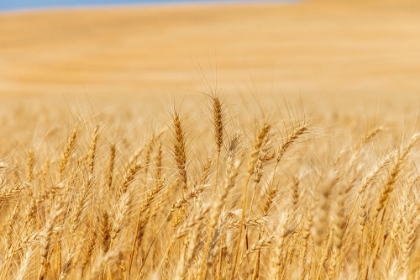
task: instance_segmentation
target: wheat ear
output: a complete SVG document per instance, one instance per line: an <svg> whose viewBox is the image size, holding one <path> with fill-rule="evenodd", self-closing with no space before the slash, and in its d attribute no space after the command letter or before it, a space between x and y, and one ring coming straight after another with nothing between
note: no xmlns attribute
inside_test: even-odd
<svg viewBox="0 0 420 280"><path fill-rule="evenodd" d="M96 151L97 144L99 135L98 133L99 129L99 125L97 125L94 130L92 136L91 143L90 143L88 152L87 157L87 162L88 170L90 174L93 174L95 161Z"/></svg>
<svg viewBox="0 0 420 280"><path fill-rule="evenodd" d="M186 161L186 157L185 140L184 133L178 113L174 113L173 118L173 124L175 131L174 130L175 135L174 148L174 156L178 170L178 173L182 183L183 183L183 191L185 191L187 187L187 180Z"/></svg>
<svg viewBox="0 0 420 280"><path fill-rule="evenodd" d="M217 188L219 171L221 148L223 144L224 122L223 123L224 115L224 114L222 106L219 97L216 96L212 98L213 104L213 113L214 133L217 152L216 163L215 187L215 189Z"/></svg>
<svg viewBox="0 0 420 280"><path fill-rule="evenodd" d="M106 176L106 185L109 191L110 189L111 191L113 179L113 175L115 164L116 151L116 147L113 143L110 147L108 163L108 166Z"/></svg>
<svg viewBox="0 0 420 280"><path fill-rule="evenodd" d="M385 211L391 194L394 189L397 178L407 158L409 152L420 137L420 133L415 133L411 138L408 144L399 152L398 156L395 160L390 172L389 172L387 180L384 186L382 187L380 197L377 204L373 220L376 220L381 210L385 210L383 212L382 220L385 215Z"/></svg>
<svg viewBox="0 0 420 280"><path fill-rule="evenodd" d="M99 240L102 252L104 253L108 252L110 246L111 238L111 227L110 220L108 212L104 209L103 208L102 212L99 217L99 226L98 230L99 234ZM95 239L91 240L90 246L94 246L96 237ZM95 233L96 235L96 230Z"/></svg>
<svg viewBox="0 0 420 280"><path fill-rule="evenodd" d="M119 191L119 197L126 193L129 186L134 179L136 175L142 167L142 165L138 163L134 163L136 164L129 166L125 174L121 185Z"/></svg>
<svg viewBox="0 0 420 280"><path fill-rule="evenodd" d="M248 163L248 174L245 183L243 187L243 199L241 219L238 236L234 260L232 269L232 273L230 278L233 280L235 276L236 267L238 260L241 241L241 238L243 226L242 227L245 216L247 199L248 186L251 178L253 174L256 162L257 162L260 151L266 137L270 130L270 126L268 123L264 123L263 127L261 128L254 141L253 148Z"/></svg>
<svg viewBox="0 0 420 280"><path fill-rule="evenodd" d="M316 214L314 218L313 238L316 244L319 248L324 240L325 230L327 228L326 223L327 223L330 203L329 202L329 197L331 193L334 182L334 175L332 172L326 176L328 177L325 180L325 181L321 187L319 199L317 206Z"/></svg>
<svg viewBox="0 0 420 280"><path fill-rule="evenodd" d="M96 230L91 230L89 231L89 235L86 239L85 246L83 247L86 247L86 250L83 256L81 267L81 275L83 276L85 269L91 260L92 255L97 241L97 234ZM99 231L104 230L100 228ZM108 232L108 237L109 235L109 230Z"/></svg>
<svg viewBox="0 0 420 280"><path fill-rule="evenodd" d="M63 154L62 159L59 165L59 182L63 181L62 180L62 177L66 167L67 163L74 148L76 143L76 140L78 132L78 128L76 127L75 127L68 141Z"/></svg>

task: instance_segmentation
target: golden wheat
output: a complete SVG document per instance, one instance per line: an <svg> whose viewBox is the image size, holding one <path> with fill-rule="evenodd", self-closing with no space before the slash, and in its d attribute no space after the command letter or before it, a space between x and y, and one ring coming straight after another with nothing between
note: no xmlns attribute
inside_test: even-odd
<svg viewBox="0 0 420 280"><path fill-rule="evenodd" d="M24 138L33 141L0 152L1 255L0 278L7 279L317 279L417 279L420 274L418 199L420 184L417 168L419 134L415 122L409 131L391 121L374 126L365 133L349 126L346 118L335 120L336 131L321 125L328 118L306 121L307 116L292 112L290 120L274 113L267 119L256 120L249 110L234 108L236 117L231 117L230 107L216 96L208 113L213 115L212 122L206 123L199 110L190 110L183 120L178 113L158 115L165 121L147 129L140 126L129 127L126 134L112 121L92 125L92 120L77 123L66 142L59 133L51 135L40 141L35 136ZM351 136L339 141L342 130ZM174 134L165 133L165 124ZM125 115L127 123L135 120ZM45 130L55 124L45 123Z"/></svg>

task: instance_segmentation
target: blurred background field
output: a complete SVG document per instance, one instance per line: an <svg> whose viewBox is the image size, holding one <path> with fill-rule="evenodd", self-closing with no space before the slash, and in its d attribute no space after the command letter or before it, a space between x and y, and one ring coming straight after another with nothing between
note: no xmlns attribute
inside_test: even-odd
<svg viewBox="0 0 420 280"><path fill-rule="evenodd" d="M301 97L310 103L317 102L350 105L380 103L391 105L417 104L420 85L420 4L416 1L330 1L315 0L290 3L202 4L132 6L54 10L0 12L0 97L3 102L21 100L63 100L63 95L88 96L92 101L97 97L113 102L123 101L125 96L130 99L171 94L185 96L196 95L204 89L205 78L228 94L254 94L261 98L265 95Z"/></svg>

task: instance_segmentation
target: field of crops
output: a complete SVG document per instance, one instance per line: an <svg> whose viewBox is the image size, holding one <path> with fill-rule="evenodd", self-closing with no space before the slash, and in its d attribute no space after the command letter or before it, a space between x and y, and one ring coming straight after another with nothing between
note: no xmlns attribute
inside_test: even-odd
<svg viewBox="0 0 420 280"><path fill-rule="evenodd" d="M342 279L414 279L418 277L419 256L417 247L419 178L417 166L419 130L416 113L386 117L385 113L359 116L318 111L306 112L303 102L294 104L280 99L274 107L256 101L209 94L195 100L156 105L148 112L150 102L121 110L93 112L91 107L66 109L60 113L52 108L19 107L8 117L3 115L1 131L3 135L0 166L2 222L1 241L2 265L0 269L2 278L33 279L150 279Z"/></svg>
<svg viewBox="0 0 420 280"><path fill-rule="evenodd" d="M420 279L420 244L418 240L420 220L420 143L419 94L420 86L420 32L419 5L412 1L359 1L338 3L321 0L290 4L188 6L0 13L0 279L383 279Z"/></svg>

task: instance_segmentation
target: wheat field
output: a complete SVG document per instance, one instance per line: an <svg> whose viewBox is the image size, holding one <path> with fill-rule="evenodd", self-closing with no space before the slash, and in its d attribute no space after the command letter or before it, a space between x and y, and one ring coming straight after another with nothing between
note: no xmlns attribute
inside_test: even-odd
<svg viewBox="0 0 420 280"><path fill-rule="evenodd" d="M261 104L261 110L252 111L245 100L240 102L216 95L201 96L199 103L186 101L179 107L154 106L151 118L141 119L132 109L121 112L105 111L90 115L88 109L54 115L42 108L16 109L15 115L2 125L1 197L2 217L1 246L2 262L1 279L304 279L417 279L420 262L417 241L419 221L418 214L419 176L417 166L419 128L416 122L366 116L327 115L323 112L306 112L303 103L294 104L283 101L266 111L267 105ZM32 127L26 137L22 138L24 127ZM417 119L415 113L406 119Z"/></svg>
<svg viewBox="0 0 420 280"><path fill-rule="evenodd" d="M420 145L418 57L419 37L418 3L412 1L354 2L310 1L292 4L189 6L136 9L47 11L1 14L0 64L0 279L370 279L420 279L419 214L420 179L418 162ZM137 29L144 15L151 15L148 29ZM189 25L185 15L192 21L199 19L200 26ZM215 57L207 53L219 46ZM180 33L172 37L161 30ZM197 42L197 34L209 40ZM221 13L232 12L232 17L222 17ZM187 60L191 53L199 62ZM282 40L294 43L281 45ZM79 21L69 21L76 15Z"/></svg>

